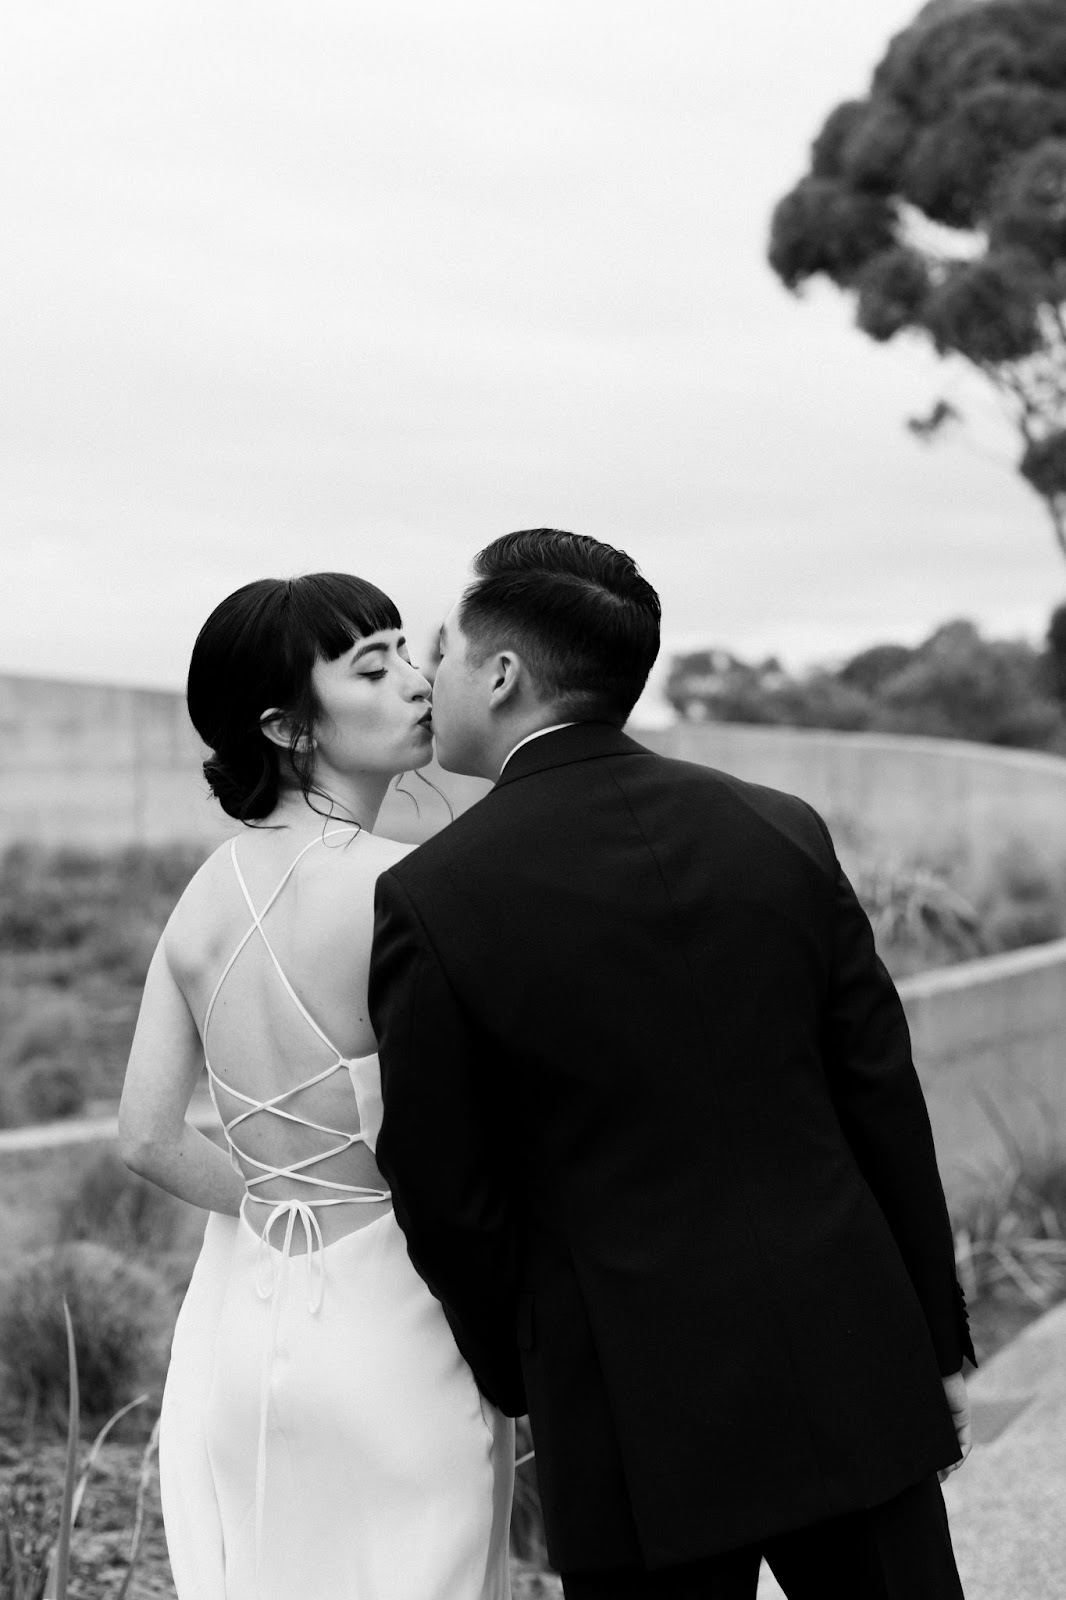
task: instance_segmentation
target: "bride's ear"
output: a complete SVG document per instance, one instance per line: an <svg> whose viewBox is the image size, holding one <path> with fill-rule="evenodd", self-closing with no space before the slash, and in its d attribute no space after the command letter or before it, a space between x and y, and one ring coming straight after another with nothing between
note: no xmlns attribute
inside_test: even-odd
<svg viewBox="0 0 1066 1600"><path fill-rule="evenodd" d="M291 718L278 707L268 708L260 715L259 724L264 736L272 743L286 752L291 749L293 730ZM303 735L297 742L297 749L303 752L315 749L316 741L312 736Z"/></svg>

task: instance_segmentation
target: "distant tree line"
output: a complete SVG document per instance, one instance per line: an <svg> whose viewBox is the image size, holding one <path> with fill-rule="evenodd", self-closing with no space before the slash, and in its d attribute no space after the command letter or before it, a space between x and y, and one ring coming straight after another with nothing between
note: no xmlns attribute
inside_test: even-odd
<svg viewBox="0 0 1066 1600"><path fill-rule="evenodd" d="M787 671L775 657L750 663L723 649L708 649L674 656L665 696L678 714L688 719L935 736L1066 753L1066 607L1056 610L1042 649L1022 641L987 639L971 621L955 620L942 625L917 647L889 642L868 647L835 668L821 667L795 674Z"/></svg>

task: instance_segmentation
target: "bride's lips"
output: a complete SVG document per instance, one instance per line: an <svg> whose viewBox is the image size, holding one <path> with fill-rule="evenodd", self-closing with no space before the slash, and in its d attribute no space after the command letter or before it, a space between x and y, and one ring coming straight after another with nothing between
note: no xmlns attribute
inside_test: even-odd
<svg viewBox="0 0 1066 1600"><path fill-rule="evenodd" d="M432 732L432 710L425 713L422 717L418 719L416 726L424 728L429 732Z"/></svg>

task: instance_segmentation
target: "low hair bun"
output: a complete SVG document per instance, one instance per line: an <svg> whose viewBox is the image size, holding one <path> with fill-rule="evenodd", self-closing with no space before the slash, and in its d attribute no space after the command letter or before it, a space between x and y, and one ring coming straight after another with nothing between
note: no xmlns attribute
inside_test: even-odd
<svg viewBox="0 0 1066 1600"><path fill-rule="evenodd" d="M272 748L261 736L258 741L259 748L241 752L239 756L214 751L203 763L203 772L212 794L227 815L241 822L261 820L270 815L277 803L279 783L278 764Z"/></svg>

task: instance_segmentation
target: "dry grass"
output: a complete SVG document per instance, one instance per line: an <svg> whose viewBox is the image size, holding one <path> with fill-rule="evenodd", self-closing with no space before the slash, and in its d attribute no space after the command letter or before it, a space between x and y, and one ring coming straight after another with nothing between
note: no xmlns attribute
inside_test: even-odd
<svg viewBox="0 0 1066 1600"><path fill-rule="evenodd" d="M968 1199L961 1203L954 1218L956 1266L979 1335L1000 1334L1002 1343L1034 1317L1066 1298L1066 1164L1061 1151L1051 1143L1042 1151L1022 1148L996 1104L986 1096L981 1097L982 1108L999 1135L1003 1153L999 1166L973 1175Z"/></svg>
<svg viewBox="0 0 1066 1600"><path fill-rule="evenodd" d="M74 1327L83 1414L99 1423L146 1389L159 1401L175 1314L174 1300L161 1276L145 1263L127 1259L104 1244L84 1240L47 1248L26 1257L5 1282L0 1314L0 1372L5 1410L20 1417L29 1432L67 1427L67 1341L63 1307L68 1304Z"/></svg>
<svg viewBox="0 0 1066 1600"><path fill-rule="evenodd" d="M957 865L950 861L926 861L874 849L844 823L837 826L856 891L870 918L880 954L895 979L1006 951L1041 944L1066 935L1066 872L1050 876L1020 845L1001 857L987 891L977 900L968 899L956 886Z"/></svg>
<svg viewBox="0 0 1066 1600"><path fill-rule="evenodd" d="M34 1479L32 1463L28 1483L25 1461L16 1464L12 1479L0 1485L0 1583L11 1600L72 1600L72 1539L89 1481L101 1458L103 1446L117 1423L145 1401L146 1395L133 1398L112 1414L97 1434L83 1463L79 1463L82 1383L83 1370L78 1358L78 1338L65 1297L62 1306L67 1385L64 1399L68 1415L66 1444L61 1463L62 1486L57 1495L49 1496ZM151 1488L151 1466L159 1439L156 1425L142 1453L125 1570L115 1588L108 1590L114 1600L129 1600L143 1541L146 1501Z"/></svg>
<svg viewBox="0 0 1066 1600"><path fill-rule="evenodd" d="M40 1119L20 1087L30 1074L56 1070L39 1084L41 1105L53 1091L60 1109L72 1102L62 1076L80 1081L84 1098L115 1100L120 1089L147 965L166 918L203 855L197 848L138 848L104 854L17 848L0 857L0 1124ZM876 851L845 818L833 822L889 969L896 977L1066 935L1066 882L1051 879L1019 846L1002 860L994 886L979 904L970 904L955 886L952 863L910 860Z"/></svg>
<svg viewBox="0 0 1066 1600"><path fill-rule="evenodd" d="M27 1062L44 1062L76 1072L87 1098L118 1095L148 963L169 912L202 859L203 852L192 847L138 848L103 854L80 851L14 847L0 858L0 1088L8 1091L0 1097L10 1105L12 1084Z"/></svg>
<svg viewBox="0 0 1066 1600"><path fill-rule="evenodd" d="M171 906L200 860L197 851L129 851L110 856L16 850L0 861L0 1119L20 1074L42 1062L64 1069L75 1064L89 1095L115 1096L119 1088L147 962ZM103 1241L135 1255L143 1247L160 1263L173 1290L182 1290L196 1256L204 1214L144 1195L122 1169L112 1148L76 1147L6 1158L0 1166L0 1290L26 1255L72 1235ZM1043 1309L1066 1296L1066 1169L1050 1159L1038 1164L1005 1144L1005 1161L955 1219L958 1268L969 1300L978 1355L984 1358ZM1020 856L1004 863L996 891L978 907L967 903L952 886L950 870L921 863L867 861L856 882L875 926L883 953L896 975L1056 936L1066 930L1066 894ZM75 1538L71 1596L92 1600L111 1593L107 1575L118 1571L122 1539L109 1485L131 1487L127 1445L109 1443L103 1454L99 1515L87 1498L85 1530ZM557 1580L542 1575L543 1539L532 1469L520 1469L516 1513L516 1596L557 1595ZM173 1596L152 1498L144 1566L133 1596ZM57 1446L43 1445L33 1458L45 1480L53 1476ZM0 1488L14 1480L13 1454L0 1448Z"/></svg>
<svg viewBox="0 0 1066 1600"><path fill-rule="evenodd" d="M70 1214L104 1156L118 1159L114 1145L96 1143L8 1155L0 1157L0 1213L5 1219L0 1234L0 1282L25 1254L56 1242L60 1238L93 1236L108 1240L107 1227L94 1235L64 1227L63 1217ZM192 1262L197 1253L206 1213L174 1199L173 1205L177 1219L165 1245L166 1254ZM160 1197L159 1207L170 1211L170 1197Z"/></svg>

